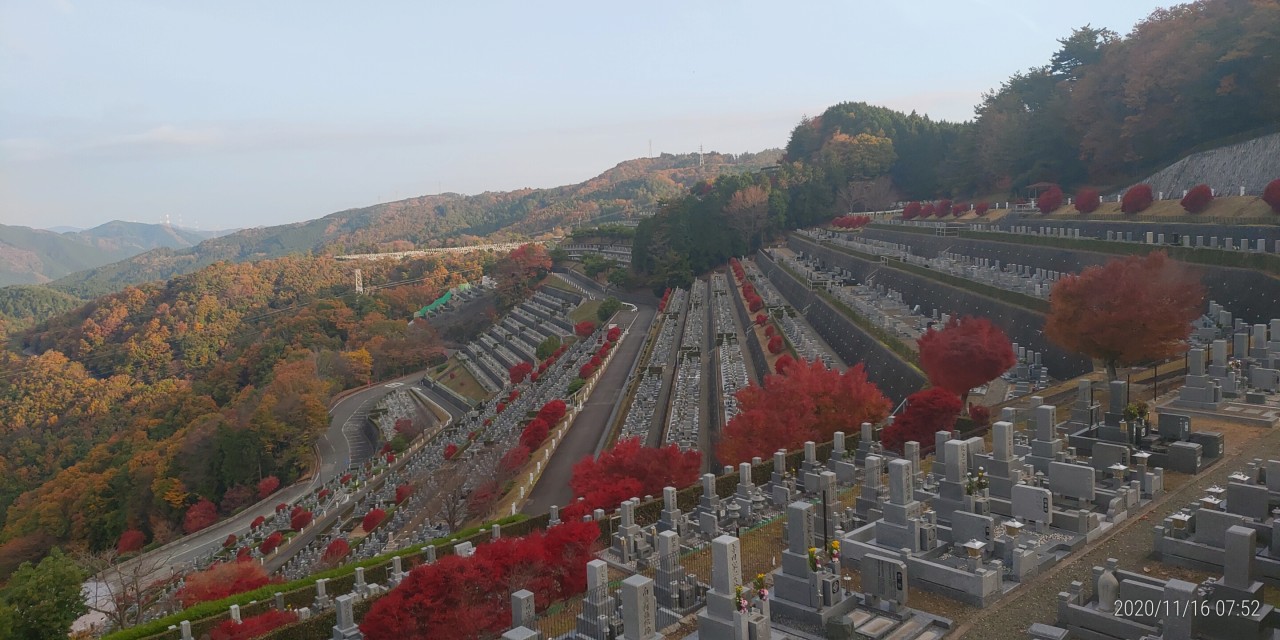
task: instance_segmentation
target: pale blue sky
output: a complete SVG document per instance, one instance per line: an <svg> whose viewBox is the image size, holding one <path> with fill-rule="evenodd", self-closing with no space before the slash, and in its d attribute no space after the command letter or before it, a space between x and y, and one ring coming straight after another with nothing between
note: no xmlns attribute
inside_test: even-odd
<svg viewBox="0 0 1280 640"><path fill-rule="evenodd" d="M699 148L735 153L782 146L795 122L840 101L861 100L951 120L968 119L981 95L1018 69L1044 64L1071 28L1089 23L1125 33L1160 3L1146 1L904 0L829 2L326 2L0 0L0 224L91 226L115 218L157 223L166 214L190 227L225 228L299 221L338 210L445 190L465 193L578 183L625 159L661 152L688 152Z"/></svg>

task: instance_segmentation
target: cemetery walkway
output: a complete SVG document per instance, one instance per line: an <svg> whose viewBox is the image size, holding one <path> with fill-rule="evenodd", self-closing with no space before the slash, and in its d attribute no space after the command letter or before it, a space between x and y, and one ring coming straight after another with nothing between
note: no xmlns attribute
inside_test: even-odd
<svg viewBox="0 0 1280 640"><path fill-rule="evenodd" d="M656 307L639 305L637 311L621 311L614 321L620 326L631 326L618 347L612 363L602 374L581 412L577 415L564 438L547 464L546 469L534 487L522 512L531 515L547 513L552 505L567 505L573 498L569 485L573 465L586 456L594 456L609 424L609 418L615 405L626 388L632 364L639 355L650 327L656 316Z"/></svg>
<svg viewBox="0 0 1280 640"><path fill-rule="evenodd" d="M1085 594L1092 594L1092 566L1103 566L1108 558L1118 558L1120 567L1133 571L1158 573L1175 570L1152 557L1153 539L1152 527L1203 494L1207 487L1216 484L1226 486L1226 476L1254 458L1280 459L1280 429L1271 428L1260 437L1230 447L1232 454L1214 467L1175 489L1120 526L1120 530L1087 547L1084 553L1070 558L1034 579L1028 588L1020 588L993 607L976 615L974 619L959 626L954 637L972 637L986 640L1023 639L1027 637L1026 629L1034 622L1053 623L1057 616L1057 593L1068 590L1072 580L1085 583Z"/></svg>

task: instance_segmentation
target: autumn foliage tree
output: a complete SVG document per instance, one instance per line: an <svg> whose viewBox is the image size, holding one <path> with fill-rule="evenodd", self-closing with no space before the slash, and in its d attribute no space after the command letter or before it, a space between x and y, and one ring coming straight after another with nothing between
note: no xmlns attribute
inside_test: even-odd
<svg viewBox="0 0 1280 640"><path fill-rule="evenodd" d="M1086 187L1079 190L1076 194L1074 202L1074 208L1082 214L1086 214L1094 212L1100 207L1101 197L1098 190L1090 187Z"/></svg>
<svg viewBox="0 0 1280 640"><path fill-rule="evenodd" d="M903 219L910 220L920 216L921 212L921 204L917 201L910 201L904 207L903 213L902 215Z"/></svg>
<svg viewBox="0 0 1280 640"><path fill-rule="evenodd" d="M218 516L216 506L210 501L202 497L200 500L189 508L184 516L183 527L184 532L188 534L194 533L207 527L216 522Z"/></svg>
<svg viewBox="0 0 1280 640"><path fill-rule="evenodd" d="M952 213L953 202L949 199L941 199L934 205L935 209L935 214L938 218L942 218L948 216Z"/></svg>
<svg viewBox="0 0 1280 640"><path fill-rule="evenodd" d="M933 386L945 388L958 395L962 403L966 403L970 390L997 378L1017 362L1010 341L1005 332L986 318L953 316L940 330L925 331L917 341L920 362Z"/></svg>
<svg viewBox="0 0 1280 640"><path fill-rule="evenodd" d="M1056 185L1052 185L1044 191L1039 194L1036 202L1038 210L1043 214L1047 214L1051 213L1061 206L1064 200L1064 194L1060 187Z"/></svg>
<svg viewBox="0 0 1280 640"><path fill-rule="evenodd" d="M826 368L820 360L810 361L798 360L779 374L767 375L763 387L752 385L738 393L740 412L726 427L716 454L722 464L736 464L756 456L767 456L779 449L799 449L806 440L821 442L832 439L836 431L853 432L863 422L879 422L887 416L891 406L890 401L867 377L862 364L856 365L843 372Z"/></svg>
<svg viewBox="0 0 1280 640"><path fill-rule="evenodd" d="M1123 195L1121 201L1121 209L1124 214L1135 214L1146 210L1153 204L1154 200L1152 189L1150 185L1146 184L1138 184L1129 188Z"/></svg>
<svg viewBox="0 0 1280 640"><path fill-rule="evenodd" d="M117 543L116 549L118 554L122 555L138 551L144 546L146 537L143 532L135 529L128 529L121 534Z"/></svg>
<svg viewBox="0 0 1280 640"><path fill-rule="evenodd" d="M781 354L785 349L785 343L782 337L778 335L774 335L769 340L767 346L768 349L771 354Z"/></svg>
<svg viewBox="0 0 1280 640"><path fill-rule="evenodd" d="M267 536L259 546L259 550L263 555L268 555L275 551L283 541L283 533L276 531Z"/></svg>
<svg viewBox="0 0 1280 640"><path fill-rule="evenodd" d="M365 515L362 520L362 529L366 532L370 532L380 524L381 524L386 517L386 512L378 508L374 508Z"/></svg>
<svg viewBox="0 0 1280 640"><path fill-rule="evenodd" d="M1269 206L1273 213L1280 214L1280 177L1268 183L1264 189L1262 198Z"/></svg>
<svg viewBox="0 0 1280 640"><path fill-rule="evenodd" d="M304 510L292 515L290 519L290 525L292 530L296 531L300 531L311 523L314 515L308 510Z"/></svg>
<svg viewBox="0 0 1280 640"><path fill-rule="evenodd" d="M643 447L639 438L628 438L617 442L612 448L602 453L599 458L586 457L574 465L570 485L575 495L585 497L588 510L599 508L610 510L631 497L659 494L664 487L671 486L682 488L692 484L697 480L701 462L701 453L697 451L682 451L674 444L655 448Z"/></svg>
<svg viewBox="0 0 1280 640"><path fill-rule="evenodd" d="M977 216L982 216L990 210L990 203L985 201L980 201L974 205L974 211Z"/></svg>
<svg viewBox="0 0 1280 640"><path fill-rule="evenodd" d="M1102 266L1090 266L1078 275L1069 275L1058 281L1052 290L1045 331L1050 340L1067 349L1103 361L1112 380L1117 378L1117 366L1136 364L1173 356L1183 350L1191 329L1191 322L1200 315L1205 289L1200 283L1199 275L1183 264L1169 259L1164 251L1112 260Z"/></svg>
<svg viewBox="0 0 1280 640"><path fill-rule="evenodd" d="M280 485L280 481L276 476L272 475L264 478L257 483L257 493L260 500L266 498L276 491Z"/></svg>
<svg viewBox="0 0 1280 640"><path fill-rule="evenodd" d="M276 609L268 609L265 613L243 618L239 623L233 619L228 619L219 624L211 630L209 636L210 640L248 640L262 636L275 629L297 621L299 615L291 611L284 611Z"/></svg>
<svg viewBox="0 0 1280 640"><path fill-rule="evenodd" d="M412 485L405 483L396 487L394 497L394 501L397 505L401 504L412 495L413 491Z"/></svg>
<svg viewBox="0 0 1280 640"><path fill-rule="evenodd" d="M585 320L574 325L574 331L576 336L583 338L589 337L596 331L596 325L593 321Z"/></svg>
<svg viewBox="0 0 1280 640"><path fill-rule="evenodd" d="M535 418L526 425L522 431L519 440L520 445L532 451L538 448L548 436L550 428L546 420L539 418Z"/></svg>
<svg viewBox="0 0 1280 640"><path fill-rule="evenodd" d="M939 387L934 387L914 393L908 397L906 407L884 431L881 437L882 445L887 449L902 453L904 442L915 441L924 444L933 443L935 432L952 430L963 406L958 396L949 390Z"/></svg>
<svg viewBox="0 0 1280 640"><path fill-rule="evenodd" d="M1212 202L1214 197L1212 189L1207 184L1198 184L1187 191L1186 195L1181 199L1180 204L1188 213L1195 214L1203 213L1209 206Z"/></svg>
<svg viewBox="0 0 1280 640"><path fill-rule="evenodd" d="M535 594L535 609L542 612L551 604L582 592L586 589L586 567L600 533L599 527L595 522L567 521L544 532L536 531L521 538L502 538L479 546L472 556L446 555L435 562L415 567L395 589L378 599L359 625L367 640L402 640L408 638L429 638L443 640L468 640L496 636L508 627L511 619L510 592L525 588Z"/></svg>
<svg viewBox="0 0 1280 640"><path fill-rule="evenodd" d="M348 542L345 538L336 538L327 545L322 556L322 562L329 565L335 565L341 562L350 552L350 546Z"/></svg>
<svg viewBox="0 0 1280 640"><path fill-rule="evenodd" d="M184 585L176 594L176 598L184 608L203 602L217 600L261 587L272 582L262 565L256 562L233 562L216 564L205 570L187 575L184 579Z"/></svg>
<svg viewBox="0 0 1280 640"><path fill-rule="evenodd" d="M520 362L509 368L509 377L512 384L519 384L525 380L533 370L532 364L527 362Z"/></svg>

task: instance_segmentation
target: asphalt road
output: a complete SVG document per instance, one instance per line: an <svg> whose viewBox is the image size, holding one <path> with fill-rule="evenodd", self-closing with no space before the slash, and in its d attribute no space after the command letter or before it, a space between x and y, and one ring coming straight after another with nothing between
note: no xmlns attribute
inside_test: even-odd
<svg viewBox="0 0 1280 640"><path fill-rule="evenodd" d="M650 327L656 315L656 307L637 306L637 311L622 310L614 319L619 326L630 327L617 349L614 359L601 377L581 412L577 415L564 438L549 461L546 469L532 491L522 513L537 515L548 512L551 505L566 506L574 499L569 484L573 465L584 457L595 454L602 439L607 436L609 417L625 389L631 364L638 356Z"/></svg>

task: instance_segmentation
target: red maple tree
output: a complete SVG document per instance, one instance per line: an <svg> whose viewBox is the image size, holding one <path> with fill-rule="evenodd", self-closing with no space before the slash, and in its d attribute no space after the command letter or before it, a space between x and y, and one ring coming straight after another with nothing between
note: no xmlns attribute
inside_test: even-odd
<svg viewBox="0 0 1280 640"><path fill-rule="evenodd" d="M262 636L275 629L294 622L298 621L298 614L291 611L283 611L275 609L270 609L263 613L255 616L243 618L241 622L230 619L224 621L210 631L209 640L248 640Z"/></svg>
<svg viewBox="0 0 1280 640"><path fill-rule="evenodd" d="M975 204L973 209L977 216L982 216L990 210L990 202L982 201Z"/></svg>
<svg viewBox="0 0 1280 640"><path fill-rule="evenodd" d="M504 454L499 462L499 469L504 472L505 477L509 477L518 471L529 461L531 451L529 447L521 445L517 445Z"/></svg>
<svg viewBox="0 0 1280 640"><path fill-rule="evenodd" d="M350 546L348 542L345 538L336 538L327 545L322 557L322 562L329 565L336 565L350 553Z"/></svg>
<svg viewBox="0 0 1280 640"><path fill-rule="evenodd" d="M953 202L949 199L941 199L934 205L936 217L941 218L948 216L952 213Z"/></svg>
<svg viewBox="0 0 1280 640"><path fill-rule="evenodd" d="M773 335L769 340L767 346L768 349L771 354L780 354L786 349L784 339L779 335Z"/></svg>
<svg viewBox="0 0 1280 640"><path fill-rule="evenodd" d="M1263 201L1267 203L1271 209L1273 213L1280 214L1280 178L1270 181L1265 187L1262 196Z"/></svg>
<svg viewBox="0 0 1280 640"><path fill-rule="evenodd" d="M566 403L560 399L556 399L548 402L543 405L538 412L537 417L545 421L552 426L558 423L566 415L567 409Z"/></svg>
<svg viewBox="0 0 1280 640"><path fill-rule="evenodd" d="M588 320L584 320L574 325L574 332L578 337L585 338L590 336L596 331L596 324Z"/></svg>
<svg viewBox="0 0 1280 640"><path fill-rule="evenodd" d="M184 608L203 602L217 600L261 587L272 582L262 565L255 562L218 563L205 570L184 576L184 586L174 595Z"/></svg>
<svg viewBox="0 0 1280 640"><path fill-rule="evenodd" d="M969 391L998 377L1015 364L1017 359L1005 332L985 318L953 316L941 330L931 329L922 334L917 342L920 362L932 385L945 388L958 395L963 403L967 403Z"/></svg>
<svg viewBox="0 0 1280 640"><path fill-rule="evenodd" d="M533 369L533 365L528 362L521 362L509 368L509 375L510 381L514 384L518 384L522 382L529 376Z"/></svg>
<svg viewBox="0 0 1280 640"><path fill-rule="evenodd" d="M564 522L543 532L536 531L522 538L502 538L481 546L469 557L446 555L436 562L415 567L396 588L376 601L359 627L368 640L401 640L405 638L426 638L456 640L493 637L502 632L511 623L510 594L515 589L527 589L535 593L535 609L543 610L552 603L582 592L586 587L586 565L601 531L594 522Z"/></svg>
<svg viewBox="0 0 1280 640"><path fill-rule="evenodd" d="M947 389L936 387L914 393L908 397L906 407L882 433L881 442L886 449L902 453L904 442L915 441L925 445L931 444L937 431L951 431L963 406L958 396Z"/></svg>
<svg viewBox="0 0 1280 640"><path fill-rule="evenodd" d="M276 531L267 536L259 546L259 550L263 555L268 555L278 548L283 541L283 533Z"/></svg>
<svg viewBox="0 0 1280 640"><path fill-rule="evenodd" d="M1214 197L1212 189L1207 184L1198 184L1187 191L1186 195L1181 199L1180 204L1188 213L1195 214L1203 213L1213 201Z"/></svg>
<svg viewBox="0 0 1280 640"><path fill-rule="evenodd" d="M1043 214L1047 214L1051 213L1061 206L1064 200L1064 194L1060 187L1054 184L1038 195L1036 202L1037 208Z"/></svg>
<svg viewBox="0 0 1280 640"><path fill-rule="evenodd" d="M1143 184L1138 184L1129 188L1123 195L1121 201L1121 209L1123 213L1130 214L1135 214L1143 211L1150 207L1154 201L1151 185Z"/></svg>
<svg viewBox="0 0 1280 640"><path fill-rule="evenodd" d="M588 509L602 508L608 510L614 508L624 500L645 495L658 495L665 486L685 487L697 481L702 455L697 451L682 451L674 444L655 448L643 447L639 438L629 438L620 441L597 458L585 457L574 465L570 485L575 495L585 497Z"/></svg>
<svg viewBox="0 0 1280 640"><path fill-rule="evenodd" d="M207 499L201 498L198 502L190 507L184 515L183 528L185 533L190 534L203 529L211 525L217 521L217 510L215 505Z"/></svg>
<svg viewBox="0 0 1280 640"><path fill-rule="evenodd" d="M228 549L233 547L237 544L238 540L237 536L234 534L229 534L224 540L222 547Z"/></svg>
<svg viewBox="0 0 1280 640"><path fill-rule="evenodd" d="M401 504L412 495L413 489L411 485L407 483L405 483L396 487L394 497L394 501L397 505Z"/></svg>
<svg viewBox="0 0 1280 640"><path fill-rule="evenodd" d="M459 447L454 443L448 443L443 451L443 457L445 461L450 460L458 453Z"/></svg>
<svg viewBox="0 0 1280 640"><path fill-rule="evenodd" d="M620 327L614 326L609 329L606 335L606 339L611 342L617 342L621 336L622 331Z"/></svg>
<svg viewBox="0 0 1280 640"><path fill-rule="evenodd" d="M264 478L257 483L257 493L260 500L266 498L276 491L280 485L280 481L276 476L272 475Z"/></svg>
<svg viewBox="0 0 1280 640"><path fill-rule="evenodd" d="M311 523L314 515L309 511L305 510L297 514L291 516L290 523L291 529L295 531L300 531Z"/></svg>
<svg viewBox="0 0 1280 640"><path fill-rule="evenodd" d="M385 511L379 508L375 508L368 512L362 519L362 527L365 532L370 532L380 524L381 524L386 517Z"/></svg>
<svg viewBox="0 0 1280 640"><path fill-rule="evenodd" d="M1102 266L1090 266L1079 274L1067 276L1057 282L1052 290L1045 332L1052 341L1067 349L1103 361L1112 380L1117 378L1117 366L1136 364L1173 356L1183 350L1191 330L1191 322L1200 315L1205 292L1198 273L1181 263L1169 259L1164 251L1112 260Z"/></svg>
<svg viewBox="0 0 1280 640"><path fill-rule="evenodd" d="M123 532L118 540L117 547L117 553L122 555L140 550L144 546L146 537L143 532L135 529L130 529Z"/></svg>
<svg viewBox="0 0 1280 640"><path fill-rule="evenodd" d="M876 386L868 381L863 366L858 364L843 373L826 368L821 361L798 360L782 373L767 376L763 387L751 385L737 394L740 412L726 427L717 451L720 463L736 464L756 456L767 456L779 449L799 450L805 441L823 442L831 439L836 431L855 432L862 422L878 422L887 417L891 403Z"/></svg>
<svg viewBox="0 0 1280 640"><path fill-rule="evenodd" d="M921 212L921 204L916 201L911 201L906 204L903 211L902 218L906 220L910 220L919 216Z"/></svg>
<svg viewBox="0 0 1280 640"><path fill-rule="evenodd" d="M532 451L537 449L547 437L550 429L546 420L539 417L529 422L522 431L519 440L520 445Z"/></svg>
<svg viewBox="0 0 1280 640"><path fill-rule="evenodd" d="M1085 214L1094 212L1100 207L1101 197L1099 191L1093 188L1082 188L1077 193L1074 202L1074 208L1081 213Z"/></svg>

